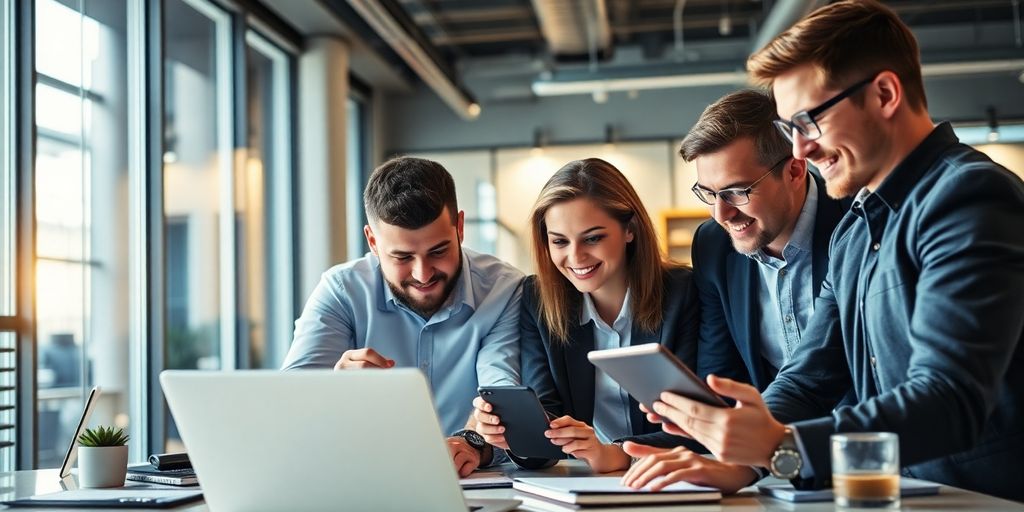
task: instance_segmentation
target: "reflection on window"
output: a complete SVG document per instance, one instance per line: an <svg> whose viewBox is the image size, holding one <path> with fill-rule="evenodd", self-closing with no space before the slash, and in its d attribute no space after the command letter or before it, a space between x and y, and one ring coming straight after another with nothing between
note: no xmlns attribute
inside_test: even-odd
<svg viewBox="0 0 1024 512"><path fill-rule="evenodd" d="M54 0L36 0L36 94L37 152L35 164L36 272L38 419L38 465L44 468L58 466L76 426L87 388L99 384L105 389L92 421L123 426L128 423L128 230L126 94L126 6L124 0L84 1L73 3L80 11Z"/></svg>
<svg viewBox="0 0 1024 512"><path fill-rule="evenodd" d="M176 284L166 288L166 367L176 369L217 369L234 365L223 357L232 357L235 343L234 270L235 234L239 232L232 191L234 158L231 139L230 17L211 3L199 0L168 0L165 4L164 119L164 167L163 171L165 230L171 238L167 239L167 282ZM167 451L181 450L182 446L172 419L168 416Z"/></svg>
<svg viewBox="0 0 1024 512"><path fill-rule="evenodd" d="M248 354L240 354L239 367L279 368L291 339L292 315L291 207L291 150L289 142L289 100L290 96L288 77L289 59L285 53L254 32L247 34L247 153L246 164L236 176L236 209L239 219L237 238L237 260L239 324L239 339L248 341Z"/></svg>
<svg viewBox="0 0 1024 512"><path fill-rule="evenodd" d="M13 170L15 166L12 148L13 125L12 112L14 94L9 66L0 64L0 316L10 316L14 314L14 232L13 228L15 213ZM0 62L7 63L12 62L13 47L11 24L11 10L14 2L4 2L0 7ZM0 471L14 469L0 463Z"/></svg>

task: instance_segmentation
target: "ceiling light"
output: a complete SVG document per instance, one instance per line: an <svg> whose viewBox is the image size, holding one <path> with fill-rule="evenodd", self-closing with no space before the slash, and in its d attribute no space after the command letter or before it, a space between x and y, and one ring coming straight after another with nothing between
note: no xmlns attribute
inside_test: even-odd
<svg viewBox="0 0 1024 512"><path fill-rule="evenodd" d="M609 77L611 76L591 75L595 78L571 79L558 79L554 76L547 75L533 82L531 89L536 96L552 96L586 94L593 94L599 90L609 93L613 92L712 86L745 86L749 80L745 71L720 71L699 73ZM1002 59L998 60L963 62L930 63L922 65L922 75L928 77L989 74L994 73L1019 72L1024 66L1024 59ZM1024 81L1024 72L1020 78Z"/></svg>

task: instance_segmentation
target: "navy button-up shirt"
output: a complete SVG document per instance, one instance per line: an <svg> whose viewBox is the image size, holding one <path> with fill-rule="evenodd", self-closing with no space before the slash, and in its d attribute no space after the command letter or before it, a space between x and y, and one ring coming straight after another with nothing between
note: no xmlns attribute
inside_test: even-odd
<svg viewBox="0 0 1024 512"><path fill-rule="evenodd" d="M976 150L959 143L948 124L941 124L901 162L873 193L863 190L832 236L829 271L803 341L791 362L765 392L765 400L777 419L794 426L804 457L803 484L826 485L830 474L829 435L836 432L887 431L899 434L901 462L909 475L1018 500L1024 500L1019 470L1024 457L1024 264L1024 184L1021 179ZM851 387L858 403L831 410Z"/></svg>

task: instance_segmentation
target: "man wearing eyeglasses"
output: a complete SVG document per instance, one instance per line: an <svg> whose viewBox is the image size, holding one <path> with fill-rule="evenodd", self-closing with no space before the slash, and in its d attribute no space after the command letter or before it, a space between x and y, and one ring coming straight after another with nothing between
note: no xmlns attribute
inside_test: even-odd
<svg viewBox="0 0 1024 512"><path fill-rule="evenodd" d="M828 266L828 245L832 232L849 205L827 196L823 179L809 172L803 159L793 159L791 143L775 128L776 105L770 96L761 91L745 90L726 95L707 108L681 143L679 155L696 166L697 180L692 189L697 198L710 207L713 218L696 230L691 252L701 308L697 374L703 377L710 374L750 383L762 392L799 347ZM685 449L661 450L629 444L630 455L648 457L637 464L629 476L646 482L641 468L687 465L692 454ZM754 479L753 469L730 482L717 482L726 491L737 490ZM670 476L657 484L666 485L675 480Z"/></svg>
<svg viewBox="0 0 1024 512"><path fill-rule="evenodd" d="M672 421L665 429L694 437L726 463L760 465L801 487L821 487L831 479L829 435L842 432L883 431L898 433L902 474L1016 500L1024 500L1020 468L1024 452L1024 186L1020 179L976 150L959 143L948 122L934 126L927 110L917 45L913 35L891 10L872 0L842 1L815 11L750 58L748 68L755 80L773 88L783 129L793 142L793 156L816 163L832 197L856 196L852 208L836 228L830 249L829 271L801 346L762 396L752 387L727 378L707 378L714 391L737 400L737 407L716 409L670 393L654 404L655 415ZM856 393L856 405L831 409L850 388Z"/></svg>

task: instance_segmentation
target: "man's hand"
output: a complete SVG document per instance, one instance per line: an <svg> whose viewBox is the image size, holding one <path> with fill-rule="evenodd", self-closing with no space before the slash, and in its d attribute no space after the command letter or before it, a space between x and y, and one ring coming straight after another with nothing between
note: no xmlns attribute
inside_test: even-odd
<svg viewBox="0 0 1024 512"><path fill-rule="evenodd" d="M371 348L366 348L362 349L350 350L344 352L334 367L335 370L351 369L372 368L386 369L394 367L396 361L386 358Z"/></svg>
<svg viewBox="0 0 1024 512"><path fill-rule="evenodd" d="M505 427L500 425L501 421L500 417L492 413L493 407L487 402L480 397L476 397L473 401L474 410L472 414L471 424L467 427L481 434L486 442L501 449L508 450L508 445L504 435Z"/></svg>
<svg viewBox="0 0 1024 512"><path fill-rule="evenodd" d="M619 446L613 444L605 445L599 441L593 428L585 423L568 416L563 416L550 422L550 429L545 432L545 436L549 438L553 444L561 447L563 452L586 461L595 472L602 473L620 470L628 468L631 460Z"/></svg>
<svg viewBox="0 0 1024 512"><path fill-rule="evenodd" d="M480 464L480 453L474 448L462 437L455 436L447 438L447 445L455 468L460 478L464 478L470 475Z"/></svg>
<svg viewBox="0 0 1024 512"><path fill-rule="evenodd" d="M647 446L627 441L623 446L626 454L641 459L634 463L622 478L622 485L638 489L648 486L650 491L657 491L675 482L684 481L694 484L719 488L724 494L733 494L754 481L758 474L750 467L723 463L697 454L683 447L678 447L670 449Z"/></svg>
<svg viewBox="0 0 1024 512"><path fill-rule="evenodd" d="M707 381L712 390L719 394L737 400L734 407L715 407L668 392L662 392L660 399L653 404L654 413L675 424L678 429L707 447L720 461L734 464L767 467L772 454L784 437L785 427L772 416L756 388L729 379L712 376L708 376Z"/></svg>
<svg viewBox="0 0 1024 512"><path fill-rule="evenodd" d="M645 413L647 420L652 423L658 424L662 424L662 430L670 434L689 438L692 437L676 425L666 420L657 414L650 411L641 403L639 407L641 411Z"/></svg>

